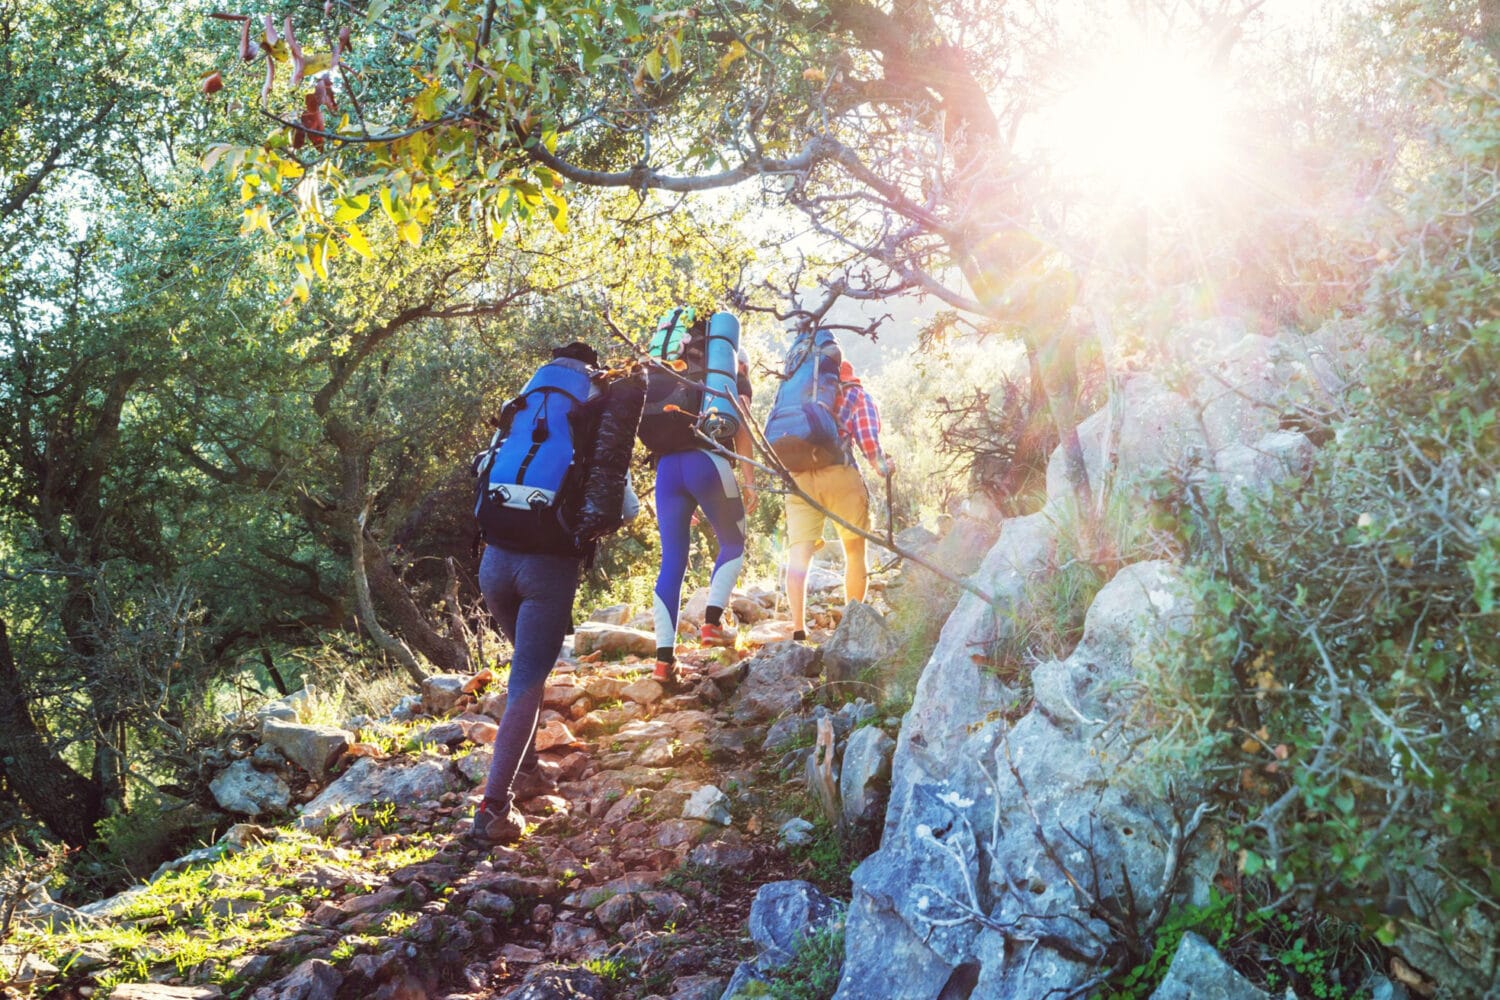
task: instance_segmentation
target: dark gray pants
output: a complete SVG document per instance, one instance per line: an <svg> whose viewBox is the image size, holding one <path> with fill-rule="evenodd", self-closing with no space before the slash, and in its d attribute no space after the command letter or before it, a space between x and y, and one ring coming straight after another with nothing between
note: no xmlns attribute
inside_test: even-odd
<svg viewBox="0 0 1500 1000"><path fill-rule="evenodd" d="M578 557L521 553L487 545L479 571L479 586L489 611L514 647L508 683L508 697L494 746L494 752L484 797L503 812L512 805L512 785L524 761L529 768L535 764L534 738L547 677L554 665L571 622L573 604L579 580L580 561Z"/></svg>

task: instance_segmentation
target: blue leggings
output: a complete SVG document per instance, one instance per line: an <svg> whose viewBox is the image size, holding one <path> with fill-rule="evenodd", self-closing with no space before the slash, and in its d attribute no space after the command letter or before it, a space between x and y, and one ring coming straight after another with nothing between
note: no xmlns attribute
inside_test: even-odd
<svg viewBox="0 0 1500 1000"><path fill-rule="evenodd" d="M702 509L717 538L719 547L709 587L709 605L719 607L726 606L742 565L746 534L745 510L729 459L700 449L664 455L659 459L656 472L655 499L662 550L660 571L655 584L654 614L657 649L668 650L674 645L684 577L688 563L692 514L697 507Z"/></svg>
<svg viewBox="0 0 1500 1000"><path fill-rule="evenodd" d="M524 760L528 767L535 767L534 738L547 677L555 664L571 619L574 599L579 580L580 558L567 556L520 553L490 545L485 548L479 571L479 587L491 614L514 648L510 666L507 701L495 741L493 756L484 794L503 814L512 804L511 788Z"/></svg>

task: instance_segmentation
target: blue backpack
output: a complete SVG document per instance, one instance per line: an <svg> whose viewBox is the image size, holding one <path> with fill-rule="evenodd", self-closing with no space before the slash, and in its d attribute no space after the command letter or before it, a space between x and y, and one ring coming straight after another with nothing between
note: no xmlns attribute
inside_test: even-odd
<svg viewBox="0 0 1500 1000"><path fill-rule="evenodd" d="M590 372L584 362L559 357L541 366L518 395L506 404L490 447L476 458L474 468L480 480L474 514L487 543L522 552L570 553L578 548L568 521L567 505L574 501L584 463L575 459L575 446L579 444L581 411L590 393Z"/></svg>
<svg viewBox="0 0 1500 1000"><path fill-rule="evenodd" d="M776 458L791 472L800 472L845 463L845 450L840 439L837 410L842 353L832 331L821 329L796 336L786 356L782 381L765 424L765 436Z"/></svg>

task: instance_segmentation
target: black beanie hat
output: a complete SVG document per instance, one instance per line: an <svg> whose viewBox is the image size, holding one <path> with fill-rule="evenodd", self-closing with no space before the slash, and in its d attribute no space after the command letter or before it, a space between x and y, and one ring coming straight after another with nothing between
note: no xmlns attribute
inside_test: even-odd
<svg viewBox="0 0 1500 1000"><path fill-rule="evenodd" d="M583 362L593 367L598 367L598 355L594 348L581 341L575 341L570 344L552 349L552 358L567 358Z"/></svg>

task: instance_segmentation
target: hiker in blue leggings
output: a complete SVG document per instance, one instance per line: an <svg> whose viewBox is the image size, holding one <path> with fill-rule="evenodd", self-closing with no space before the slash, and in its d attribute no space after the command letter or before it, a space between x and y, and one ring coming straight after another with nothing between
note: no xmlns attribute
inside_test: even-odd
<svg viewBox="0 0 1500 1000"><path fill-rule="evenodd" d="M722 616L739 574L745 548L747 512L753 512L757 502L753 468L704 447L668 453L657 457L655 499L662 548L661 565L654 587L654 620L658 656L652 676L670 690L680 683L674 649L684 576L687 568L694 510L701 509L716 537L719 546L709 587L708 604L699 640L703 645L734 646L738 635L722 625ZM747 412L749 404L748 358L741 351L738 392ZM737 454L750 455L752 446L747 428L740 427L731 446Z"/></svg>

